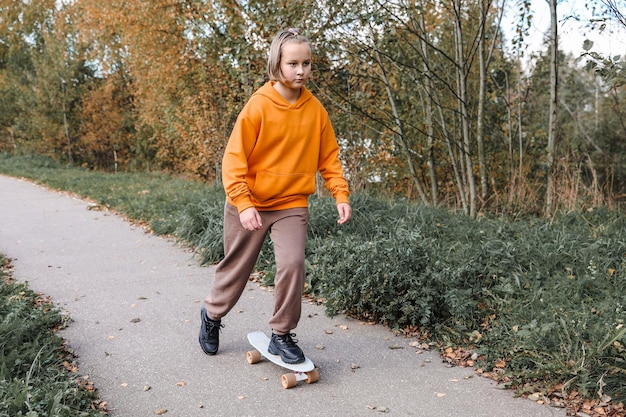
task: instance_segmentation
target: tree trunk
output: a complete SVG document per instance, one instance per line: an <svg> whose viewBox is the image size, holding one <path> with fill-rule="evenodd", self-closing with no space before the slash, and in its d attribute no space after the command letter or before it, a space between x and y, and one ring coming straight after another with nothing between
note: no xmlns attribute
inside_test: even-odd
<svg viewBox="0 0 626 417"><path fill-rule="evenodd" d="M558 85L558 46L557 15L557 0L549 0L551 20L550 43L550 94L549 117L548 142L547 149L547 177L546 200L545 213L548 217L552 215L554 204L555 176L555 158L558 129L557 111L558 113L558 97L557 93Z"/></svg>
<svg viewBox="0 0 626 417"><path fill-rule="evenodd" d="M427 204L428 200L419 179L411 153L405 137L402 120L398 111L397 105L392 92L389 80L386 74L382 60L379 51L375 51L377 63L380 69L380 76L387 93L397 131L396 135L399 140L403 152L406 158L411 176L423 203Z"/></svg>
<svg viewBox="0 0 626 417"><path fill-rule="evenodd" d="M477 130L476 135L478 154L479 169L481 184L481 197L483 205L488 198L488 178L486 164L486 159L484 141L484 128L486 91L487 77L487 70L488 60L486 56L486 44L485 33L487 21L488 6L484 5L486 0L480 0L479 45L478 51L479 55L479 84L480 82L477 115Z"/></svg>
<svg viewBox="0 0 626 417"><path fill-rule="evenodd" d="M427 127L427 145L428 149L427 156L427 160L431 184L432 205L438 206L438 183L435 165L434 146L434 118L433 105L434 89L432 79L428 65L428 46L424 38L427 36L423 14L419 15L419 28L424 37L420 37L420 46L421 50L424 74L428 75L425 79L424 87L426 91L426 96L424 101L425 105L425 123Z"/></svg>
<svg viewBox="0 0 626 417"><path fill-rule="evenodd" d="M462 25L462 1L455 1L453 5L455 14L454 26L456 50L456 65L458 93L458 110L460 117L462 140L462 148L463 158L465 162L466 178L469 194L469 211L466 210L466 214L472 217L476 217L476 209L477 197L475 180L473 168L469 122L469 113L467 107L467 87L466 83L467 71L466 63L464 53Z"/></svg>

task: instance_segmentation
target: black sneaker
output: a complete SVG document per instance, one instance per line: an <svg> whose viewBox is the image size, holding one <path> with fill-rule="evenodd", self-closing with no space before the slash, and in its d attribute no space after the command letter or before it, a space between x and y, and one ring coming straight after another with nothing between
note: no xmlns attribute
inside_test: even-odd
<svg viewBox="0 0 626 417"><path fill-rule="evenodd" d="M296 364L304 362L305 357L301 349L296 344L297 340L292 339L297 335L290 333L283 335L279 335L272 333L272 336L268 348L269 353L276 355L280 355L282 361L289 364Z"/></svg>
<svg viewBox="0 0 626 417"><path fill-rule="evenodd" d="M221 320L214 321L208 318L204 305L201 309L201 324L199 336L199 342L202 349L207 355L214 355L217 353L219 346L219 333L222 327Z"/></svg>

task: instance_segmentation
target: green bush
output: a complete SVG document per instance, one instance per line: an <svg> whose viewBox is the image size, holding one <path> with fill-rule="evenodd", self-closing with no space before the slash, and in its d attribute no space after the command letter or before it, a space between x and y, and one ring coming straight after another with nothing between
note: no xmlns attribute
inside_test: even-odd
<svg viewBox="0 0 626 417"><path fill-rule="evenodd" d="M223 241L223 226L224 198L205 199L195 203L191 203L182 210L179 223L176 232L176 236L183 241L195 248L195 252L202 264L211 264L216 263L224 256Z"/></svg>
<svg viewBox="0 0 626 417"><path fill-rule="evenodd" d="M381 237L375 240L362 241L355 235L349 235L342 239L332 240L317 246L314 250L310 260L312 266L309 274L311 286L316 294L325 298L325 306L328 314L333 315L339 312L344 312L359 317L400 327L413 324L427 324L431 319L436 295L428 283L428 262L426 253L416 243L420 238L411 234L396 233L385 238Z"/></svg>
<svg viewBox="0 0 626 417"><path fill-rule="evenodd" d="M0 333L2 337L0 344L0 416L5 417L25 416L29 417L44 416L74 417L79 416L95 416L101 414L91 408L96 400L95 393L82 388L74 381L74 377L63 365L64 360L71 360L64 349L63 340L52 331L63 324L63 317L57 309L45 303L24 284L13 283L0 267ZM6 260L0 255L0 265L5 266Z"/></svg>
<svg viewBox="0 0 626 417"><path fill-rule="evenodd" d="M626 397L626 331L624 327L626 295L621 289L626 288L625 253L626 223L623 216L601 209L588 213L570 213L551 222L540 219L513 222L502 219L473 219L431 208L375 202L362 196L353 200L356 221L346 228L311 226L309 280L314 294L325 299L328 314L342 312L383 323L399 329L416 327L429 333L444 346L468 346L481 356L480 365L491 370L499 359L508 362L503 372L511 385L520 387L537 379L564 383L588 396L607 394L622 400Z"/></svg>

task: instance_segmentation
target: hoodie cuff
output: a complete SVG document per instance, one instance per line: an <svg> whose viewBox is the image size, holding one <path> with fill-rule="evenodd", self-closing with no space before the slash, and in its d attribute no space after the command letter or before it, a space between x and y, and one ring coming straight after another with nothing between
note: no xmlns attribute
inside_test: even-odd
<svg viewBox="0 0 626 417"><path fill-rule="evenodd" d="M345 203L349 204L349 194L347 193L339 193L335 196L336 204Z"/></svg>
<svg viewBox="0 0 626 417"><path fill-rule="evenodd" d="M234 205L237 209L239 213L251 207L255 207L248 195L244 195L244 196L239 197L236 199L231 199L232 205Z"/></svg>

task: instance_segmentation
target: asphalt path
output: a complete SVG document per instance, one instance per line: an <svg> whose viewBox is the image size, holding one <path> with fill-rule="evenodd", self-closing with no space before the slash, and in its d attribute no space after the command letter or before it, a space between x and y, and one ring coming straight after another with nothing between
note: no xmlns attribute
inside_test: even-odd
<svg viewBox="0 0 626 417"><path fill-rule="evenodd" d="M320 370L320 382L308 385L304 383L286 391L280 383L283 369L267 361L252 365L246 363L246 352L251 349L246 338L247 333L257 330L270 331L267 324L273 303L272 291L250 281L239 303L223 321L220 353L215 356L205 356L198 344L201 301L209 291L214 268L200 266L190 250L171 239L155 236L117 216L82 199L50 190L23 180L0 176L0 252L13 261L15 279L28 282L33 290L47 295L71 316L71 322L61 333L78 357L79 373L93 381L102 400L107 402L111 416L138 417L160 415L175 417L296 415L301 416L348 416L495 417L523 417L566 416L566 411L514 396L513 391L498 389L493 381L476 375L473 369L447 366L436 351L421 348L415 340L396 335L384 326L367 324L344 316L327 317L322 307L303 300L303 316L296 331L299 344Z"/></svg>

